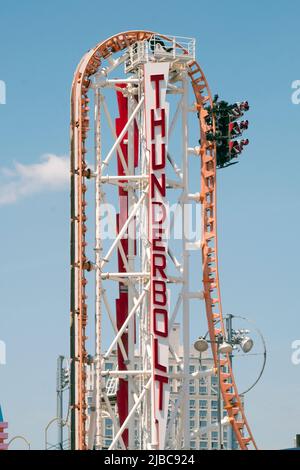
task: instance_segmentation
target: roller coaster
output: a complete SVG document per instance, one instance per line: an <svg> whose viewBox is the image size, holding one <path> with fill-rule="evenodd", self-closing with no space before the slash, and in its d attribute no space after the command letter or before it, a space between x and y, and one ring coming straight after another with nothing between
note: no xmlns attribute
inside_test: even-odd
<svg viewBox="0 0 300 470"><path fill-rule="evenodd" d="M111 417L115 434L109 449L190 449L189 408L189 360L191 344L191 299L197 302L198 319L202 316L201 307L204 303L215 368L221 365L220 386L225 409L240 449L245 450L257 447L245 415L232 370L229 354L218 355L218 340L226 337L222 313L218 260L217 227L217 169L231 165L248 142L228 139L229 133L237 138L248 125L248 121L235 122L247 110L248 102L231 105L212 97L206 78L195 58L195 40L146 31L128 31L115 35L100 43L84 55L74 75L71 98L71 316L70 339L71 373L71 449L103 449L103 416ZM201 217L201 238L192 242L186 231L191 222L189 214L184 208L189 203ZM180 391L177 401L171 399L168 359L170 353L179 363L177 375ZM169 342L169 334L175 321L179 321L183 340L183 358L177 358ZM167 211L171 200L181 211L180 240L170 241L169 232L173 230L179 217L173 217L167 227ZM113 237L104 237L103 209L109 203L117 209L115 220L111 219L109 228L115 226ZM92 360L95 373L92 414L88 414L87 391L88 368ZM104 364L115 352L118 357L118 368L108 373ZM107 385L108 378L116 384L116 408L112 402ZM95 346L91 357L88 352L88 333L95 336ZM195 259L199 254L198 271L191 270L191 253ZM94 167L88 157L91 146L94 150ZM190 171L191 159L198 165L200 169ZM197 182L198 190L191 193L192 179ZM92 249L87 245L92 236L95 241ZM93 312L94 320L89 319L88 312ZM192 90L193 104L188 101ZM195 281L199 289L193 290Z"/></svg>

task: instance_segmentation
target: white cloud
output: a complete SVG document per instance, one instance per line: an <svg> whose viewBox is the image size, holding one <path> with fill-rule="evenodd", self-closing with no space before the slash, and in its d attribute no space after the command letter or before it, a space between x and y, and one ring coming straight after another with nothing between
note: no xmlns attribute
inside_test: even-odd
<svg viewBox="0 0 300 470"><path fill-rule="evenodd" d="M0 205L12 204L16 202L20 199L29 195L46 191L58 191L66 188L69 183L69 158L65 156L59 156L52 154L44 154L38 163L25 165L15 161L13 168L0 168Z"/></svg>

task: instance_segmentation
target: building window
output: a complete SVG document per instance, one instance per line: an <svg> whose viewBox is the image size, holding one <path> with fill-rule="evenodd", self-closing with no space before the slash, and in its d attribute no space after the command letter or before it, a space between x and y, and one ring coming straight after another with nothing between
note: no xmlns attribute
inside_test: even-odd
<svg viewBox="0 0 300 470"><path fill-rule="evenodd" d="M108 437L112 437L112 428L106 428L105 432L105 436Z"/></svg>
<svg viewBox="0 0 300 470"><path fill-rule="evenodd" d="M217 420L218 418L218 411L212 411L211 414L211 419L213 422Z"/></svg>
<svg viewBox="0 0 300 470"><path fill-rule="evenodd" d="M207 427L207 421L200 421L200 428L204 428Z"/></svg>
<svg viewBox="0 0 300 470"><path fill-rule="evenodd" d="M207 449L207 442L203 441L200 441L200 449Z"/></svg>
<svg viewBox="0 0 300 470"><path fill-rule="evenodd" d="M212 376L211 379L211 385L213 386L217 386L218 384L218 377Z"/></svg>
<svg viewBox="0 0 300 470"><path fill-rule="evenodd" d="M190 364L189 369L190 374L194 373L195 371L195 366L191 365Z"/></svg>
<svg viewBox="0 0 300 470"><path fill-rule="evenodd" d="M207 395L207 387L205 386L200 386L199 389L199 394L202 395Z"/></svg>
<svg viewBox="0 0 300 470"><path fill-rule="evenodd" d="M105 418L105 428L112 427L112 420L108 418Z"/></svg>
<svg viewBox="0 0 300 470"><path fill-rule="evenodd" d="M212 442L211 445L212 449L217 449L218 447L218 442Z"/></svg>
<svg viewBox="0 0 300 470"><path fill-rule="evenodd" d="M195 408L195 400L190 400L190 408Z"/></svg>
<svg viewBox="0 0 300 470"><path fill-rule="evenodd" d="M199 408L202 409L206 409L207 407L207 400L199 400Z"/></svg>
<svg viewBox="0 0 300 470"><path fill-rule="evenodd" d="M189 389L189 393L192 395L196 394L195 393L195 386L194 385L190 385Z"/></svg>
<svg viewBox="0 0 300 470"><path fill-rule="evenodd" d="M206 419L207 415L207 411L205 410L200 410L199 413L199 418L202 419Z"/></svg>
<svg viewBox="0 0 300 470"><path fill-rule="evenodd" d="M191 441L190 443L190 447L193 449L197 448L196 447L196 442L195 441Z"/></svg>
<svg viewBox="0 0 300 470"><path fill-rule="evenodd" d="M194 420L190 420L190 429L193 430L195 429L195 421Z"/></svg>
<svg viewBox="0 0 300 470"><path fill-rule="evenodd" d="M212 440L218 440L218 432L214 431L211 433L211 436Z"/></svg>
<svg viewBox="0 0 300 470"><path fill-rule="evenodd" d="M195 415L195 410L190 410L190 418L193 418Z"/></svg>
<svg viewBox="0 0 300 470"><path fill-rule="evenodd" d="M105 365L105 370L113 370L113 363L106 362Z"/></svg>
<svg viewBox="0 0 300 470"><path fill-rule="evenodd" d="M211 403L211 408L213 409L217 409L218 407L218 401L216 400L212 400Z"/></svg>

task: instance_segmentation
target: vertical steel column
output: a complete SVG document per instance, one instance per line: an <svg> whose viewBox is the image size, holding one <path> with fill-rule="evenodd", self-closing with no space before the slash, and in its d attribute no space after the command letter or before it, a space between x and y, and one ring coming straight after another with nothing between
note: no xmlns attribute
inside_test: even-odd
<svg viewBox="0 0 300 470"><path fill-rule="evenodd" d="M101 226L101 201L102 197L101 188L101 166L102 162L101 145L101 94L97 86L95 89L95 112L94 121L95 143L95 268L95 354L95 367L96 411L96 421L95 448L98 450L102 448L102 426L101 403L101 384L102 380L101 371L102 363L101 358L102 312L102 284L100 264L102 255Z"/></svg>
<svg viewBox="0 0 300 470"><path fill-rule="evenodd" d="M223 450L224 446L223 443L223 436L222 417L222 408L223 410L222 403L221 382L221 362L219 349L221 342L220 344L220 340L218 337L217 346L217 361L218 383L218 432L219 450Z"/></svg>
<svg viewBox="0 0 300 470"><path fill-rule="evenodd" d="M71 238L70 249L71 259L70 294L71 317L70 326L70 425L71 429L70 436L71 441L70 446L71 450L76 450L76 422L77 424L75 407L76 401L76 365L75 361L76 355L76 328L75 305L75 269L74 265L75 261L75 216L74 205L75 198L73 195L75 191L74 175L72 173L71 178Z"/></svg>
<svg viewBox="0 0 300 470"><path fill-rule="evenodd" d="M76 410L77 396L77 372L78 368L76 362L78 352L77 343L77 333L78 329L76 312L77 300L76 268L77 252L76 236L77 232L76 222L77 218L77 174L76 176L77 167L76 156L77 158L76 150L78 146L78 133L76 125L78 118L78 113L76 105L76 92L73 88L71 100L71 124L70 128L71 140L70 177L70 425L71 429L70 436L71 441L70 446L71 450L76 450L77 446L78 411Z"/></svg>
<svg viewBox="0 0 300 470"><path fill-rule="evenodd" d="M140 338L141 370L148 370L151 368L150 359L150 334L149 293L146 293L140 309ZM139 224L140 236L141 272L150 272L150 249L148 240L149 216L148 210L149 204L149 185L148 187L147 194L140 208L140 219ZM150 443L151 415L151 391L150 388L146 390L145 398L141 404L141 433L140 437L141 441L141 449L146 449L149 441ZM140 171L143 176L149 174L149 154L147 151L145 141L145 122L144 107L141 107L139 114L139 139L140 153L139 157ZM142 71L139 70L140 87L139 90L139 102L144 96L143 79ZM140 388L139 393L141 394L147 383L148 378L142 375L140 383ZM141 182L139 198L146 191L145 182ZM140 295L145 287L147 281L143 279L141 283L141 290Z"/></svg>
<svg viewBox="0 0 300 470"><path fill-rule="evenodd" d="M188 242L189 226L190 222L189 217L189 208L187 205L188 198L189 178L188 145L188 81L186 71L184 71L182 81L183 88L182 105L182 167L183 181L182 204L182 239L183 261L183 287L182 291L183 299L183 317L182 321L183 331L183 370L184 376L183 383L184 395L186 398L183 402L182 410L183 430L183 448L190 449L190 435L189 412L189 367L190 345L190 330L189 291L189 261Z"/></svg>
<svg viewBox="0 0 300 470"><path fill-rule="evenodd" d="M57 420L58 428L58 444L59 450L63 450L63 387L64 378L63 376L64 372L63 367L64 356L59 356L57 362L57 414L58 422Z"/></svg>
<svg viewBox="0 0 300 470"><path fill-rule="evenodd" d="M134 266L135 252L135 217L129 224L127 233L128 235L128 271L131 273L135 271ZM128 171L129 175L134 175L135 171L134 158L135 154L134 131L134 119L128 129ZM135 316L129 321L128 328L128 351L129 369L134 369L135 330ZM134 391L133 383L134 381L134 377L130 375L128 378L128 411L132 410L134 403L133 395ZM135 183L128 181L128 214L130 214L135 203L133 184ZM128 108L128 118L129 120L136 106L136 102L132 93L129 92L133 91L133 86L129 85ZM134 289L129 278L128 287L128 312L130 312L134 306ZM135 433L134 418L133 418L132 423L129 427L128 432L128 448L133 450Z"/></svg>

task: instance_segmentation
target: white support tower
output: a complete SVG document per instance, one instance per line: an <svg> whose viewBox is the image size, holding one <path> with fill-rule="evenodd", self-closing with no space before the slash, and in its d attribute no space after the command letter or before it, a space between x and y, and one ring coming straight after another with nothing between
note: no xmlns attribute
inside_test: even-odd
<svg viewBox="0 0 300 470"><path fill-rule="evenodd" d="M114 414L113 419L118 428L110 448L149 449L165 448L168 438L166 434L168 418L174 412L169 398L168 358L169 354L168 333L174 322L181 316L181 332L183 339L184 355L180 358L182 390L177 408L176 423L181 437L180 448L190 449L189 407L187 398L189 391L190 319L189 252L189 228L190 204L197 204L196 200L189 199L189 165L188 116L190 110L188 64L195 57L195 40L171 37L169 41L153 36L151 40L138 41L118 60L120 67L113 63L110 68L100 69L93 80L95 111L95 150L96 216L95 277L96 295L95 408L94 428L96 449L102 449L102 414ZM119 391L117 401L127 400L126 418L122 420L120 414L104 404L110 401L108 389L104 387L101 375L101 363L115 353L117 347L127 370L116 370L114 377L127 382L125 396ZM117 324L113 283L127 294L127 314L122 326ZM107 236L104 218L106 209L111 212L109 221L114 224L114 218L119 211L119 225L112 240ZM119 93L119 111L127 114L127 120L123 120L121 133L114 124L112 109ZM104 130L111 132L112 139L107 151L103 152ZM109 343L107 319L108 317L115 335ZM121 257L124 267L121 272L117 262L117 256ZM125 78L120 78L120 68L124 63ZM168 139L177 150L173 155L168 143ZM156 231L164 233L154 240ZM161 190L164 178L166 191ZM136 371L136 356L140 367ZM120 206L114 215L112 210Z"/></svg>

